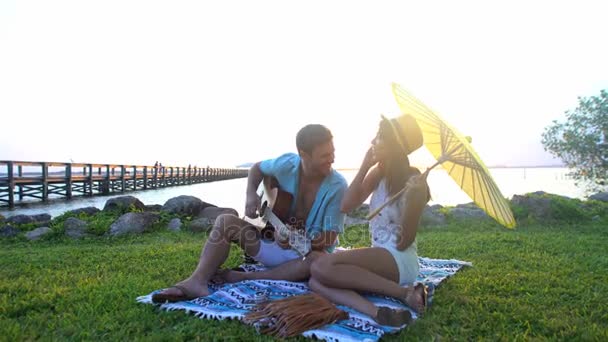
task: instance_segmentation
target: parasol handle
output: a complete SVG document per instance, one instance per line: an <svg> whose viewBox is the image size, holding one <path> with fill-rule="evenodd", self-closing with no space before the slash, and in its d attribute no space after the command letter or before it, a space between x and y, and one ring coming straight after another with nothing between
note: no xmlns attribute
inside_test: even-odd
<svg viewBox="0 0 608 342"><path fill-rule="evenodd" d="M366 216L366 219L369 220L376 216L378 214L379 214L382 209L397 199L406 189L406 187L404 187L398 192L392 196L383 204L378 208L376 209L371 213ZM440 161L438 161L433 165L426 170L421 176L422 176L425 181L428 176L429 172L435 167L444 161L440 157Z"/></svg>

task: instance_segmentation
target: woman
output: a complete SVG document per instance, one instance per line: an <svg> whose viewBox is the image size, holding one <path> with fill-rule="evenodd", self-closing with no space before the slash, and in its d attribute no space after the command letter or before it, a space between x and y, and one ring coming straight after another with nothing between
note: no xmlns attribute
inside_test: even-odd
<svg viewBox="0 0 608 342"><path fill-rule="evenodd" d="M397 298L417 312L422 313L426 304L426 288L423 284L413 285L419 270L415 237L422 212L430 197L428 187L424 178L420 176L420 171L410 166L408 155L422 145L422 134L414 118L407 114L391 120L382 117L378 132L364 158L359 171L347 190L341 205L342 212L347 213L358 207L373 193L370 204L370 211L375 210L403 188L408 187L397 199L385 207L370 222L370 229L372 236L372 247L348 250L322 256L313 262L311 268L310 289L336 303L351 307L374 318L381 325L400 326L408 322L411 318L409 311L376 306L355 291L372 292Z"/></svg>

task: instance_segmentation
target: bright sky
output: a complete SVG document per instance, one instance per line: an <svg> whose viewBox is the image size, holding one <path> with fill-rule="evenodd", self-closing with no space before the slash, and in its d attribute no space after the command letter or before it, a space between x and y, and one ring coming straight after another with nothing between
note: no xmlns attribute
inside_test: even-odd
<svg viewBox="0 0 608 342"><path fill-rule="evenodd" d="M608 26L606 1L570 1L566 3L533 1L260 1L35 1L1 0L0 11L0 159L152 164L157 160L166 165L232 166L295 151L295 133L306 123L323 123L334 132L337 167L357 167L376 130L381 113L395 117L399 111L390 89L391 82L399 82L473 140L473 145L486 164L530 165L555 163L540 145L542 129L577 105L577 96L591 96L608 87L608 53L605 42ZM422 152L413 157L415 163L424 163L427 156Z"/></svg>

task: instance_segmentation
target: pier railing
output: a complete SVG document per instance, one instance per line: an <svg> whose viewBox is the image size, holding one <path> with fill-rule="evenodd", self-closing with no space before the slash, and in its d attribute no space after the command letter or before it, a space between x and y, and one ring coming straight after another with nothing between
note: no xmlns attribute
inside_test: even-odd
<svg viewBox="0 0 608 342"><path fill-rule="evenodd" d="M27 198L32 198L46 202L50 198L65 198L69 199L75 196L108 195L134 190L143 190L239 178L247 177L248 169L196 167L156 166L102 164L77 163L39 162L11 161L0 161L0 206L14 207L16 200L20 202Z"/></svg>

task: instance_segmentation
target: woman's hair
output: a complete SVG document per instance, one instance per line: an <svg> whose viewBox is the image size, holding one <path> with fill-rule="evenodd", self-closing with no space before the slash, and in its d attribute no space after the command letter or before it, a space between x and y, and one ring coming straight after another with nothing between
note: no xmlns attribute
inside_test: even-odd
<svg viewBox="0 0 608 342"><path fill-rule="evenodd" d="M406 184L409 178L412 176L420 174L420 172L417 168L411 167L408 156L401 144L399 144L389 121L385 119L380 121L379 134L385 145L386 158L382 166L383 174L386 179L388 192L391 196L400 191Z"/></svg>

